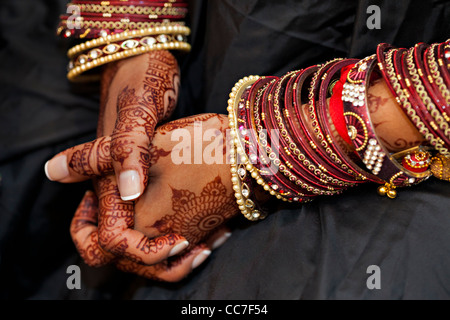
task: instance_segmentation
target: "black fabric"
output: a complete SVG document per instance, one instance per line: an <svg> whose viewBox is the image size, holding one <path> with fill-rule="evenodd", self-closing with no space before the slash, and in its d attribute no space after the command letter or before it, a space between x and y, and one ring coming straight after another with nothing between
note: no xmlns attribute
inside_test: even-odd
<svg viewBox="0 0 450 320"><path fill-rule="evenodd" d="M69 224L77 205L90 184L61 185L46 180L43 170L44 162L63 149L95 138L99 88L94 85L81 87L70 85L65 77L67 43L57 38L55 32L59 14L65 11L65 0L3 0L0 5L0 107L0 173L2 177L0 195L0 297L6 299L341 299L450 299L450 184L432 178L419 186L401 190L396 200L378 197L375 185L366 185L337 197L323 198L298 208L273 212L264 222L250 223L240 216L232 222L233 235L224 246L213 252L207 263L182 282L175 284L156 283L109 268L93 269L83 264L70 239ZM180 102L174 117L209 112L225 113L229 91L236 81L247 74L277 75L337 57L363 57L373 53L378 43L385 42L408 48L418 42L442 42L450 36L450 1L416 1L208 0L192 0L190 15L192 53L179 58L182 65L182 86ZM74 263L82 268L82 290L68 290L66 268ZM378 5L381 10L381 30L371 30L366 26L368 5ZM369 290L366 285L370 265L379 265L381 272L381 290Z"/></svg>

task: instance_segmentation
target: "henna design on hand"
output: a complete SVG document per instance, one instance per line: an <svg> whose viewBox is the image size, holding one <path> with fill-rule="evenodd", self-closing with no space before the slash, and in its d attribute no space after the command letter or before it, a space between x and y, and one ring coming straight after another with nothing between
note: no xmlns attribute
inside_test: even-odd
<svg viewBox="0 0 450 320"><path fill-rule="evenodd" d="M179 190L172 187L172 204L173 214L167 215L162 218L147 228L155 228L162 234L175 232L183 235L191 243L198 243L206 239L217 227L221 225L230 218L237 212L237 205L233 198L233 194L227 194L227 190L221 180L219 175L214 180L208 183L203 189L199 196L188 190Z"/></svg>
<svg viewBox="0 0 450 320"><path fill-rule="evenodd" d="M106 137L103 137L88 143L84 144L82 150L76 150L69 161L68 166L76 173L83 176L93 177L112 171L112 165L110 159L110 139ZM91 154L95 151L95 155Z"/></svg>
<svg viewBox="0 0 450 320"><path fill-rule="evenodd" d="M380 96L377 96L373 94L369 93L367 96L368 104L368 108L370 113L374 113L377 112L380 107L381 106L385 105L388 101L389 103L389 98L387 97L384 98Z"/></svg>

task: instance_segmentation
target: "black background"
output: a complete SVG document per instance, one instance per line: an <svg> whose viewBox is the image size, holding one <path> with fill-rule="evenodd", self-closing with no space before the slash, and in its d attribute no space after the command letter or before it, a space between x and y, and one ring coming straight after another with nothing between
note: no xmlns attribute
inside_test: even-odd
<svg viewBox="0 0 450 320"><path fill-rule="evenodd" d="M77 205L90 184L62 185L46 180L43 169L44 163L60 150L94 139L98 106L98 89L95 85L73 86L65 78L69 42L57 38L55 33L59 14L65 12L65 0L2 0L0 4L0 173L2 177L0 189L0 298L5 299L150 299L154 300L193 299L261 299L278 300L317 299L450 299L450 184L432 178L421 185L400 191L397 200L378 197L375 185L366 185L337 197L323 198L297 209L276 211L263 222L249 223L241 216L233 222L233 235L224 246L214 252L206 263L187 279L177 284L155 283L108 267L95 269L86 266L79 257L69 236L69 224ZM225 113L228 93L236 81L247 74L276 75L338 57L363 57L374 53L377 43L386 42L407 48L418 42L441 42L450 37L450 1L334 1L206 0L192 2L190 17L192 52L180 58L182 69L182 94L175 117L207 112ZM82 290L68 290L66 268L73 264L81 266ZM381 267L381 290L367 290L367 268L370 264ZM369 30L366 25L368 6L374 4L381 8L381 30Z"/></svg>

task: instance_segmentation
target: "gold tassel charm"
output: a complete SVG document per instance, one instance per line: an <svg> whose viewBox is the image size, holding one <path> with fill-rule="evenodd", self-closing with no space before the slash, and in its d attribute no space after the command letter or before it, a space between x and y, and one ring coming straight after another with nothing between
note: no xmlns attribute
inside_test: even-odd
<svg viewBox="0 0 450 320"><path fill-rule="evenodd" d="M387 183L384 185L379 187L378 190L378 194L382 196L386 196L391 199L392 199L396 198L397 194L396 188L393 184Z"/></svg>

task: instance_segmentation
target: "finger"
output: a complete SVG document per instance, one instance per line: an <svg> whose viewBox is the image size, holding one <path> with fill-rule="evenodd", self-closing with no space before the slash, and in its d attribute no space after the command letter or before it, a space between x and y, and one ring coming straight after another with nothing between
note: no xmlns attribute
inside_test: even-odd
<svg viewBox="0 0 450 320"><path fill-rule="evenodd" d="M115 176L111 175L99 179L99 243L103 249L120 257L125 257L139 263L150 265L158 263L170 256L177 254L186 248L189 244L184 237L176 234L167 234L154 239L150 239L141 232L133 229L134 225L134 203L127 201L123 201L120 197L117 187Z"/></svg>
<svg viewBox="0 0 450 320"><path fill-rule="evenodd" d="M122 259L117 262L116 266L122 271L139 275L148 279L169 282L177 282L188 276L193 270L201 265L210 256L211 252L209 248L204 243L194 248L190 251L182 256L172 261L165 261L153 266L144 266L142 265L127 259Z"/></svg>
<svg viewBox="0 0 450 320"><path fill-rule="evenodd" d="M150 160L148 156L150 143L153 136L156 124L156 115L143 106L137 105L123 105L124 103L118 102L119 108L117 121L111 139L111 157L115 173L118 178L119 190L123 200L135 200L140 196L147 185Z"/></svg>
<svg viewBox="0 0 450 320"><path fill-rule="evenodd" d="M65 183L70 183L83 181L95 176L103 175L113 171L110 153L110 137L102 137L93 141L73 147L62 152L54 157L45 164L45 173L50 180Z"/></svg>
<svg viewBox="0 0 450 320"><path fill-rule="evenodd" d="M88 191L83 198L75 213L74 217L71 222L70 231L72 238L77 249L83 259L88 265L97 267L102 266L110 262L115 257L104 250L99 246L97 228L98 206L97 196L93 192Z"/></svg>

